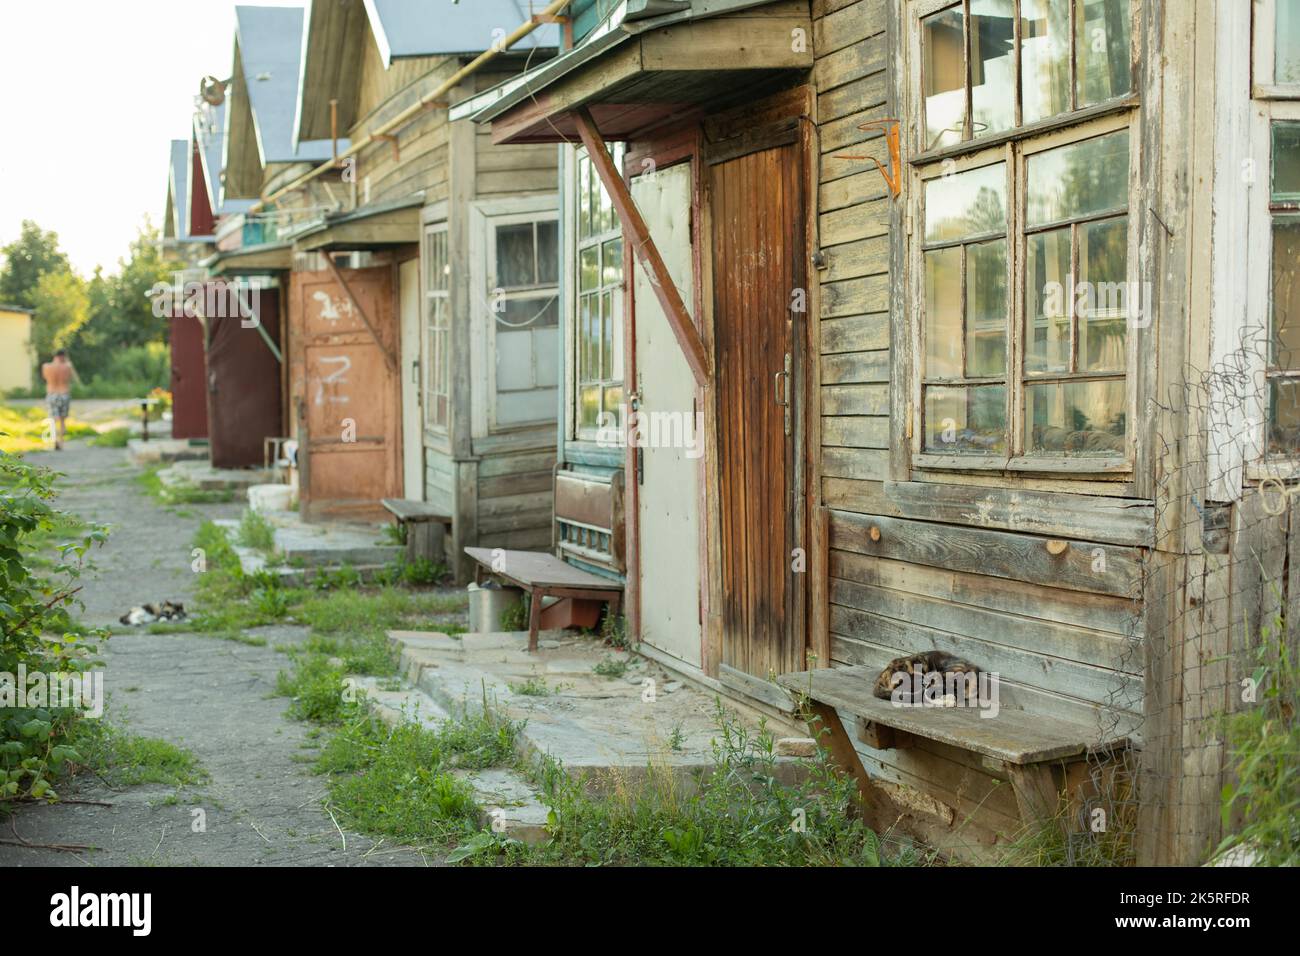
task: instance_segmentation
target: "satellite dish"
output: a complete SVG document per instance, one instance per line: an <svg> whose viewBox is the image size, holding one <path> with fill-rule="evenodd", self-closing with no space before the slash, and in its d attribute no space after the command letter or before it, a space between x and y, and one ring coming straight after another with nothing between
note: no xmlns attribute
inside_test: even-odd
<svg viewBox="0 0 1300 956"><path fill-rule="evenodd" d="M200 98L206 103L212 106L219 106L224 103L226 91L226 82L220 80L213 76L206 76L201 80L200 89Z"/></svg>

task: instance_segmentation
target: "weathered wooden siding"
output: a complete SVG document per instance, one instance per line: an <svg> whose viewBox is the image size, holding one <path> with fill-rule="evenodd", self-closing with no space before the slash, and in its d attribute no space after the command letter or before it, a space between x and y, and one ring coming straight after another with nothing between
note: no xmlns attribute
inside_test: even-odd
<svg viewBox="0 0 1300 956"><path fill-rule="evenodd" d="M478 545L485 547L549 550L552 540L554 470L556 458L553 432L549 448L543 436L535 436L531 443L502 449L485 455L478 465L477 509L478 517Z"/></svg>
<svg viewBox="0 0 1300 956"><path fill-rule="evenodd" d="M1032 490L1002 476L927 475L891 467L891 392L896 415L906 415L898 361L908 346L891 341L891 314L906 286L893 271L902 241L899 210L874 162L844 154L889 160L880 131L858 129L865 122L898 116L898 100L888 66L901 41L888 38L886 0L813 0L818 137L818 244L825 261L817 274L813 414L818 416L817 503L826 510L824 606L811 616L830 636L810 635L810 646L827 648L832 666L882 666L895 657L933 648L956 653L1001 676L1001 705L1069 718L1093 727L1138 724L1142 708L1144 618L1140 601L1144 550L1152 544L1153 510L1150 503L1105 496L1085 482L1068 490ZM1012 789L1001 772L969 752L922 739L908 749L877 750L854 740L867 770L886 784L914 831L936 844L978 858L1021 825ZM1054 555L1045 547L1051 538L1069 542L1064 554Z"/></svg>

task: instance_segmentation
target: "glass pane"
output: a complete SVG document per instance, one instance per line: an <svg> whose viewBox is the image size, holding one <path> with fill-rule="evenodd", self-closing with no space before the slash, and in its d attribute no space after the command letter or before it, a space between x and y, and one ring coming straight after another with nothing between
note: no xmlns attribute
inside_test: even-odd
<svg viewBox="0 0 1300 956"><path fill-rule="evenodd" d="M1014 0L971 0L971 54L972 118L973 136L1010 129L1014 126L1015 73L1014 68Z"/></svg>
<svg viewBox="0 0 1300 956"><path fill-rule="evenodd" d="M611 339L612 307L612 294L608 290L600 296L600 311L601 315L600 330L600 339L602 347L601 362L599 374L602 380L609 380L611 376L611 357L609 343Z"/></svg>
<svg viewBox="0 0 1300 956"><path fill-rule="evenodd" d="M1007 316L1006 239L967 247L966 376L971 377L997 377L1005 374Z"/></svg>
<svg viewBox="0 0 1300 956"><path fill-rule="evenodd" d="M622 381L624 376L623 355L624 344L623 337L623 306L621 293L617 288L612 291L612 310L610 322L610 337L606 344L606 348L609 355L609 380L618 382Z"/></svg>
<svg viewBox="0 0 1300 956"><path fill-rule="evenodd" d="M447 260L447 232L443 230L426 233L426 290L446 290L449 285L449 268Z"/></svg>
<svg viewBox="0 0 1300 956"><path fill-rule="evenodd" d="M578 408L578 421L580 426L593 428L597 426L599 413L601 409L601 390L599 386L590 386L579 389Z"/></svg>
<svg viewBox="0 0 1300 956"><path fill-rule="evenodd" d="M1275 366L1286 369L1300 369L1300 217L1283 217L1275 220L1273 226L1272 277L1272 318L1273 358Z"/></svg>
<svg viewBox="0 0 1300 956"><path fill-rule="evenodd" d="M1130 30L1131 24L1130 0L1077 0L1076 39L1077 107L1083 107L1128 94L1132 85Z"/></svg>
<svg viewBox="0 0 1300 956"><path fill-rule="evenodd" d="M992 385L975 387L929 387L925 389L925 418L924 451L942 454L1002 454L1006 447L1006 428L1005 385Z"/></svg>
<svg viewBox="0 0 1300 956"><path fill-rule="evenodd" d="M537 222L537 245L538 283L542 285L555 285L558 281L559 269L558 222L554 220Z"/></svg>
<svg viewBox="0 0 1300 956"><path fill-rule="evenodd" d="M500 303L503 308L496 313L496 321L499 328L521 329L554 326L558 324L558 296L533 298L509 299Z"/></svg>
<svg viewBox="0 0 1300 956"><path fill-rule="evenodd" d="M1005 162L928 180L925 185L926 242L952 241L975 235L1004 232L1006 228L1006 175Z"/></svg>
<svg viewBox="0 0 1300 956"><path fill-rule="evenodd" d="M1079 456L1121 456L1125 453L1124 440L1126 419L1124 380L1105 380L1029 385L1026 390L1025 446L1028 453Z"/></svg>
<svg viewBox="0 0 1300 956"><path fill-rule="evenodd" d="M622 386L605 387L603 391L604 399L604 411L613 418L606 417L616 427L621 423L622 417L621 411L622 397Z"/></svg>
<svg viewBox="0 0 1300 956"><path fill-rule="evenodd" d="M595 358L597 354L594 344L594 313L598 309L597 296L592 293L581 296L579 307L579 341L578 345L579 359L578 377L580 381L590 381L596 378L595 371Z"/></svg>
<svg viewBox="0 0 1300 956"><path fill-rule="evenodd" d="M585 153L578 156L577 171L576 195L578 207L578 230L580 239L591 235L590 186L590 174L591 168L589 160Z"/></svg>
<svg viewBox="0 0 1300 956"><path fill-rule="evenodd" d="M1051 117L1070 109L1070 0L1021 0L1021 61L1022 121L1027 124Z"/></svg>
<svg viewBox="0 0 1300 956"><path fill-rule="evenodd" d="M1272 130L1272 183L1271 187L1272 199L1280 201L1300 201L1300 122L1273 123Z"/></svg>
<svg viewBox="0 0 1300 956"><path fill-rule="evenodd" d="M602 261L601 284L605 285L619 283L622 278L622 250L623 244L621 239L614 239L604 243L602 247Z"/></svg>
<svg viewBox="0 0 1300 956"><path fill-rule="evenodd" d="M966 116L965 99L963 14L960 7L955 7L921 20L921 37L922 79L926 126L925 149L931 149L951 145L963 140Z"/></svg>
<svg viewBox="0 0 1300 956"><path fill-rule="evenodd" d="M1129 178L1129 132L1125 129L1036 154L1027 158L1027 219L1030 226L1091 215L1102 211L1121 209L1127 206Z"/></svg>
<svg viewBox="0 0 1300 956"><path fill-rule="evenodd" d="M1126 368L1126 334L1130 309L1141 309L1145 303L1130 300L1136 288L1127 282L1127 217L1085 224L1080 227L1079 273L1084 284L1084 294L1078 308L1078 370L1083 371L1118 371Z"/></svg>
<svg viewBox="0 0 1300 956"><path fill-rule="evenodd" d="M1276 0L1274 79L1275 83L1300 83L1300 0Z"/></svg>
<svg viewBox="0 0 1300 956"><path fill-rule="evenodd" d="M1074 289L1071 273L1071 227L1026 236L1027 255L1025 289L1027 310L1026 323L1025 369L1027 373L1069 372L1071 316L1073 311Z"/></svg>
<svg viewBox="0 0 1300 956"><path fill-rule="evenodd" d="M598 288L600 284L599 247L594 245L580 250L579 257L579 286L580 290L586 291Z"/></svg>
<svg viewBox="0 0 1300 956"><path fill-rule="evenodd" d="M1268 450L1270 454L1293 456L1300 455L1300 382L1286 379L1270 379Z"/></svg>
<svg viewBox="0 0 1300 956"><path fill-rule="evenodd" d="M931 378L956 378L961 376L961 247L953 247L925 252L925 325L926 359L925 376Z"/></svg>
<svg viewBox="0 0 1300 956"><path fill-rule="evenodd" d="M498 286L506 289L532 286L536 284L533 223L521 223L498 226L496 230L497 282Z"/></svg>

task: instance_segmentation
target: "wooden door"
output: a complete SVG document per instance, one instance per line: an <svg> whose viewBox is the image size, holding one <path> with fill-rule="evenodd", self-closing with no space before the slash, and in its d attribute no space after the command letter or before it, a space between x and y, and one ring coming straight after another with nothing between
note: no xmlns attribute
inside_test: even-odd
<svg viewBox="0 0 1300 956"><path fill-rule="evenodd" d="M696 383L643 268L634 272L634 332L635 336L637 415L646 434L660 437L639 448L637 504L639 535L640 641L696 667L702 666L700 605L699 488L703 436L697 426ZM684 162L635 177L630 189L684 303L694 303L693 252L691 241L691 163Z"/></svg>
<svg viewBox="0 0 1300 956"><path fill-rule="evenodd" d="M340 271L351 295L339 285L330 271L295 273L293 285L292 383L300 443L306 430L305 464L300 477L300 500L305 517L382 518L381 498L401 496L402 480L399 426L398 336L392 268L384 267Z"/></svg>
<svg viewBox="0 0 1300 956"><path fill-rule="evenodd" d="M186 315L183 308L178 308L172 316L170 335L171 366L170 387L172 394L172 437L178 439L199 439L208 437L207 406L207 389L204 326L199 318Z"/></svg>
<svg viewBox="0 0 1300 956"><path fill-rule="evenodd" d="M218 468L262 467L265 438L282 436L280 381L280 287L251 280L209 283L212 314L206 317L206 355L208 378L207 414L211 464Z"/></svg>
<svg viewBox="0 0 1300 956"><path fill-rule="evenodd" d="M723 617L722 665L758 678L803 668L803 574L795 573L792 553L801 543L795 482L797 421L794 401L802 379L798 304L806 282L802 177L799 148L791 135L789 142L709 164L714 319L717 378L718 493Z"/></svg>

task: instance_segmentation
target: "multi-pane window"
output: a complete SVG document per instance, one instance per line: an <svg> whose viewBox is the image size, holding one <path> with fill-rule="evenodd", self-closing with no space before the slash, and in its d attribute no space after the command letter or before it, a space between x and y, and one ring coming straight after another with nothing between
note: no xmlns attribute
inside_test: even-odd
<svg viewBox="0 0 1300 956"><path fill-rule="evenodd" d="M579 437L592 437L603 423L618 425L623 399L623 327L622 318L623 244L619 219L586 152L579 152L577 159L576 194L576 346L577 428ZM612 151L616 166L621 168L623 144L614 144Z"/></svg>
<svg viewBox="0 0 1300 956"><path fill-rule="evenodd" d="M443 223L427 227L425 232L424 257L425 324L427 340L426 362L427 362L425 405L426 425L444 431L449 423L450 364L449 299L450 273L447 225Z"/></svg>
<svg viewBox="0 0 1300 956"><path fill-rule="evenodd" d="M1129 279L1129 129L1123 126L1107 132L1012 145L989 155L999 160L924 180L921 279L922 342L918 354L923 422L921 449L926 454L998 457L1123 459L1126 455L1127 394L1125 377L1130 320L1142 306ZM1022 294L1012 295L1012 276L1021 277Z"/></svg>
<svg viewBox="0 0 1300 956"><path fill-rule="evenodd" d="M494 424L505 427L554 420L557 410L559 369L558 332L558 278L559 266L558 225L553 213L542 216L505 216L492 219L489 230L490 270L494 283L489 295L494 322Z"/></svg>
<svg viewBox="0 0 1300 956"><path fill-rule="evenodd" d="M964 0L920 19L923 151L943 148L1045 120L1128 95L1133 90L1131 0Z"/></svg>
<svg viewBox="0 0 1300 956"><path fill-rule="evenodd" d="M1268 447L1271 454L1300 455L1300 121L1273 122L1271 129L1271 149L1272 155L1270 183L1271 236L1270 357L1267 374L1269 386Z"/></svg>
<svg viewBox="0 0 1300 956"><path fill-rule="evenodd" d="M1000 162L928 181L925 190L926 224L924 237L925 343L923 366L926 451L943 453L1003 454L1007 448L1006 389L1008 358L1008 316L1007 163Z"/></svg>

